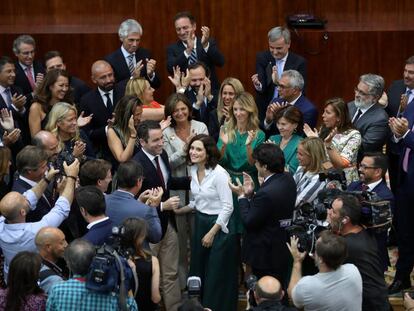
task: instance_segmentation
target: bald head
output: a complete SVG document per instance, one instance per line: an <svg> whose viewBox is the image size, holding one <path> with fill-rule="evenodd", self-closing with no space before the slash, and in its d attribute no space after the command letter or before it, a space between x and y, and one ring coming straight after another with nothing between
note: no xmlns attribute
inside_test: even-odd
<svg viewBox="0 0 414 311"><path fill-rule="evenodd" d="M0 213L11 223L18 223L25 222L25 218L30 209L30 205L24 196L18 192L12 191L5 195L0 202Z"/></svg>
<svg viewBox="0 0 414 311"><path fill-rule="evenodd" d="M91 78L94 83L103 91L107 92L113 89L115 81L114 76L113 70L110 64L107 62L103 60L99 60L95 62L94 62L91 69Z"/></svg>
<svg viewBox="0 0 414 311"><path fill-rule="evenodd" d="M67 244L64 233L60 229L53 227L43 227L36 235L35 239L35 243L38 250L42 258L46 259L52 262L56 262L58 259L63 257L64 250L67 246Z"/></svg>
<svg viewBox="0 0 414 311"><path fill-rule="evenodd" d="M275 278L270 276L263 276L257 283L255 291L257 298L264 300L278 300L282 299L283 293L280 282Z"/></svg>
<svg viewBox="0 0 414 311"><path fill-rule="evenodd" d="M53 161L54 159L57 155L59 151L59 142L55 135L48 131L40 130L33 138L33 144L39 147L41 147L47 152L49 159L49 161Z"/></svg>

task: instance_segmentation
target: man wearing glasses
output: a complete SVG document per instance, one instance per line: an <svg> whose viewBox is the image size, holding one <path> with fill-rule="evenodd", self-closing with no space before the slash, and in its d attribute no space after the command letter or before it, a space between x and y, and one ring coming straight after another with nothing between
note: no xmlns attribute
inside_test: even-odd
<svg viewBox="0 0 414 311"><path fill-rule="evenodd" d="M16 63L16 76L15 85L21 88L23 93L26 97L26 105L30 104L33 98L34 91L37 86L42 82L44 75L44 69L40 62L34 60L35 56L35 52L36 44L34 38L29 35L21 35L14 40L13 45L13 51L18 60Z"/></svg>
<svg viewBox="0 0 414 311"><path fill-rule="evenodd" d="M358 160L361 160L362 156L365 152L381 152L389 134L388 120L388 116L383 107L378 104L378 101L383 94L384 86L384 80L381 76L373 74L365 74L360 77L359 83L355 89L355 100L349 103L348 104L349 115L354 126L360 133L362 137L362 143L358 155Z"/></svg>
<svg viewBox="0 0 414 311"><path fill-rule="evenodd" d="M287 70L282 73L280 78L277 82L278 98L276 98L267 106L266 115L264 122L263 127L268 137L269 136L278 133L276 126L274 121L279 110L287 105L292 105L299 109L302 113L304 123L308 124L311 128L315 128L316 126L318 114L317 110L313 103L303 95L304 81L303 77L299 71L293 70Z"/></svg>
<svg viewBox="0 0 414 311"><path fill-rule="evenodd" d="M348 187L347 191L368 191L376 193L381 199L390 201L392 211L394 211L394 198L393 194L386 184L385 177L388 167L388 161L387 156L379 152L377 153L366 153L360 163L359 167L360 181L351 183ZM387 247L387 231L375 233L379 255L381 260L383 271L387 270L390 263Z"/></svg>

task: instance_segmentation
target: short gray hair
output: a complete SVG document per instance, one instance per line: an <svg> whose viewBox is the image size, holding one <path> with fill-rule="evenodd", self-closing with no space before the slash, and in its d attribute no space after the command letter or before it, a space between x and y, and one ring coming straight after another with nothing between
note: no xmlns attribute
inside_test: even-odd
<svg viewBox="0 0 414 311"><path fill-rule="evenodd" d="M287 70L283 72L281 76L283 77L285 76L289 78L290 80L290 86L293 88L297 88L301 90L303 90L304 86L304 81L303 77L298 71L294 70Z"/></svg>
<svg viewBox="0 0 414 311"><path fill-rule="evenodd" d="M289 29L287 28L282 27L278 26L280 27L275 27L271 29L268 33L268 38L270 42L274 42L282 37L283 37L286 44L289 44L291 40L290 33Z"/></svg>
<svg viewBox="0 0 414 311"><path fill-rule="evenodd" d="M383 93L385 83L383 77L375 74L372 74L368 73L370 74L365 74L360 76L360 82L364 83L364 84L368 85L369 89L369 94L372 95L377 96L381 96Z"/></svg>
<svg viewBox="0 0 414 311"><path fill-rule="evenodd" d="M19 49L21 44L23 43L31 45L32 45L35 49L36 45L35 41L33 37L29 35L21 35L14 40L13 45L13 51L16 55L17 54L20 52Z"/></svg>
<svg viewBox="0 0 414 311"><path fill-rule="evenodd" d="M82 239L76 239L71 242L64 252L64 257L67 264L72 274L73 275L77 274L83 276L87 275L90 265L95 254L95 248L89 241Z"/></svg>
<svg viewBox="0 0 414 311"><path fill-rule="evenodd" d="M129 34L134 33L138 33L141 35L143 34L143 30L142 27L136 20L132 19L128 19L124 21L123 21L120 26L118 32L119 38L122 40L126 38Z"/></svg>

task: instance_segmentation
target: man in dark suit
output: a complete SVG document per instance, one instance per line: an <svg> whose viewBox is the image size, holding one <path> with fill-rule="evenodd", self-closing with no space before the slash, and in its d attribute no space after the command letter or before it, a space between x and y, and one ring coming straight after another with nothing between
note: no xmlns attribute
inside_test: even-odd
<svg viewBox="0 0 414 311"><path fill-rule="evenodd" d="M144 170L144 178L142 185L141 192L152 188L162 187L164 191L161 204L157 210L161 222L162 232L162 239L157 245L151 245L152 252L159 258L161 269L161 287L166 310L176 310L180 303L181 299L180 287L178 277L178 259L179 255L178 246L178 240L174 214L172 210L177 208L180 200L178 196L170 197L169 190L190 190L190 179L187 177L172 177L167 153L163 149L164 143L162 131L158 122L150 120L139 123L137 132L142 148L134 157L134 160L141 164Z"/></svg>
<svg viewBox="0 0 414 311"><path fill-rule="evenodd" d="M0 57L0 109L7 108L12 115L14 122L14 127L20 129L21 141L21 145L17 150L19 151L25 145L30 144L30 135L28 123L28 109L26 97L22 93L21 89L15 85L16 75L15 65L9 57L5 56ZM5 128L9 133L12 129Z"/></svg>
<svg viewBox="0 0 414 311"><path fill-rule="evenodd" d="M18 60L15 64L16 68L16 79L15 83L22 91L27 100L28 105L32 102L35 89L43 80L44 76L44 69L41 62L34 60L35 56L35 52L36 44L34 39L29 35L21 35L14 40L13 45L13 51Z"/></svg>
<svg viewBox="0 0 414 311"><path fill-rule="evenodd" d="M404 110L408 104L413 102L414 98L414 56L411 56L406 60L402 80L393 81L387 92L388 100L388 104L385 109L389 117L397 117L402 116ZM391 135L387 142L387 153L389 161L389 170L390 182L392 191L396 194L397 188L399 166L399 162L398 160L400 156L402 147L402 143L395 143Z"/></svg>
<svg viewBox="0 0 414 311"><path fill-rule="evenodd" d="M215 70L215 66L223 67L224 63L224 56L220 51L214 40L210 38L210 29L206 26L201 26L202 37L198 38L195 33L196 31L196 22L194 16L189 12L180 12L175 15L174 20L174 25L179 41L168 46L167 51L167 69L170 75L172 75L175 67L178 66L181 71L185 73L189 65L198 61L202 62L208 67L210 74L211 86L213 90L219 90L220 86Z"/></svg>
<svg viewBox="0 0 414 311"><path fill-rule="evenodd" d="M12 190L22 194L38 184L44 177L48 167L48 154L41 148L33 146L26 146L18 153L16 161L16 166L20 176L14 181ZM49 212L53 206L52 197L50 189L47 189L44 194L40 197L34 210L29 211L26 218L28 222L36 222L41 220L43 216Z"/></svg>
<svg viewBox="0 0 414 311"><path fill-rule="evenodd" d="M406 107L400 118L391 117L389 123L393 136L395 142L401 143L401 152L399 160L399 177L397 185L396 203L397 233L399 256L396 267L397 269L394 281L389 288L389 293L392 294L411 286L410 277L414 264L414 211L413 207L414 197L414 126L414 105L412 100Z"/></svg>
<svg viewBox="0 0 414 311"><path fill-rule="evenodd" d="M95 153L100 157L112 162L113 158L108 146L106 135L108 126L113 120L113 112L118 101L124 96L125 90L125 81L115 85L115 81L112 67L106 61L98 60L92 66L91 72L92 74L92 80L97 86L97 88L87 93L81 98L80 105L80 109L85 112L85 116L93 115L91 122L83 128L88 134L95 147Z"/></svg>
<svg viewBox="0 0 414 311"><path fill-rule="evenodd" d="M385 180L385 175L388 168L388 159L383 153L377 152L379 153L365 153L359 165L360 181L351 183L346 190L351 191L368 191L376 193L381 199L390 201L392 212L394 209L394 196L390 189L389 189ZM390 263L387 247L387 231L375 232L379 254L382 264L383 271L386 271Z"/></svg>
<svg viewBox="0 0 414 311"><path fill-rule="evenodd" d="M272 100L279 97L279 91L276 87L283 71L290 70L295 70L299 72L305 81L307 77L306 64L306 60L302 57L289 51L291 39L289 29L282 27L273 27L268 33L269 47L269 51L259 52L256 57L256 73L252 77L253 84L257 92L256 100L259 112L259 120L263 122L267 108L267 107Z"/></svg>
<svg viewBox="0 0 414 311"><path fill-rule="evenodd" d="M386 111L377 103L383 93L384 87L384 80L381 76L373 74L365 74L360 77L359 83L355 89L355 100L349 103L348 104L349 115L354 126L360 133L362 137L362 143L358 155L358 159L360 160L365 152L381 152L386 141L389 135L388 118Z"/></svg>
<svg viewBox="0 0 414 311"><path fill-rule="evenodd" d="M102 191L95 186L84 186L76 189L75 197L81 213L83 217L88 224L87 229L89 230L82 238L87 240L96 246L100 246L106 242L110 241L110 237L112 234L112 228L114 225L110 218L105 215L106 209L105 197Z"/></svg>
<svg viewBox="0 0 414 311"><path fill-rule="evenodd" d="M85 94L90 91L90 87L86 83L80 79L70 75L69 79L69 83L72 90L73 99L76 104L79 104L81 97ZM53 69L57 69L66 70L66 65L63 61L61 54L57 51L49 51L45 54L44 58L46 73Z"/></svg>
<svg viewBox="0 0 414 311"><path fill-rule="evenodd" d="M107 214L114 224L115 225L121 225L124 220L130 217L136 217L144 219L148 225L148 230L147 241L153 243L157 243L160 241L162 232L160 222L156 208L159 204L160 199L151 199L151 205L156 207L152 207L143 203L139 200L135 200L135 196L140 192L143 180L143 169L141 165L135 161L131 160L120 164L117 173L118 189L111 194L106 196ZM148 197L149 191L144 192L144 197Z"/></svg>
<svg viewBox="0 0 414 311"><path fill-rule="evenodd" d="M296 196L296 185L291 175L283 171L285 163L283 153L279 147L273 144L262 144L253 151L253 158L255 159L259 177L265 178L258 191L254 195L254 182L248 174L243 174L244 184L235 185L229 184L232 189L238 196L241 217L246 230L243 240L242 251L242 260L252 268L252 273L258 277L269 275L278 279L286 290L288 273L286 269L290 259L289 251L286 245L287 234L284 228L287 224L286 221L292 219Z"/></svg>
<svg viewBox="0 0 414 311"><path fill-rule="evenodd" d="M264 129L267 136L279 133L278 132L276 125L274 121L279 110L286 105L293 105L301 111L303 115L303 121L312 128L316 127L318 113L316 108L313 103L308 100L303 94L304 81L302 76L297 70L287 70L282 73L281 77L278 81L278 98L274 99L274 102L269 105L266 110L266 115L262 126Z"/></svg>
<svg viewBox="0 0 414 311"><path fill-rule="evenodd" d="M160 80L155 71L156 61L151 58L151 54L149 50L139 47L139 45L143 32L142 26L135 19L127 19L121 23L118 32L119 38L123 45L118 49L104 58L112 67L114 71L116 81L120 81L130 79L131 76L137 77L141 76L148 80L152 88L157 88L161 85Z"/></svg>

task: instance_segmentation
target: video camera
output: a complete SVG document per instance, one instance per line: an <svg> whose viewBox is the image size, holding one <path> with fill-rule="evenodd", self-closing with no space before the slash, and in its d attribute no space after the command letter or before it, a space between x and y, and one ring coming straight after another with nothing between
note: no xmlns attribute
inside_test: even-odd
<svg viewBox="0 0 414 311"><path fill-rule="evenodd" d="M128 291L132 290L135 296L138 289L138 280L135 271L132 270L127 261L127 260L132 252L122 249L120 241L124 232L124 227L112 227L112 233L109 243L97 248L96 253L90 266L86 281L86 288L93 291L106 294L115 293L119 294L119 304L120 310L127 310L126 300Z"/></svg>
<svg viewBox="0 0 414 311"><path fill-rule="evenodd" d="M332 204L336 197L342 194L347 194L355 196L359 201L361 205L361 224L366 228L372 228L373 230L380 231L386 230L390 227L392 219L392 215L389 201L385 201L378 197L376 193L365 191L345 191L346 187L346 180L344 172L339 170L331 170L326 173L318 175L321 181L327 181L326 187L319 192L316 199L312 202L305 202L299 205L296 210L290 226L286 228L290 240L290 236L296 236L299 240L298 246L300 251L305 251L312 253L320 233L330 227L326 221L327 215L327 210L331 208Z"/></svg>

